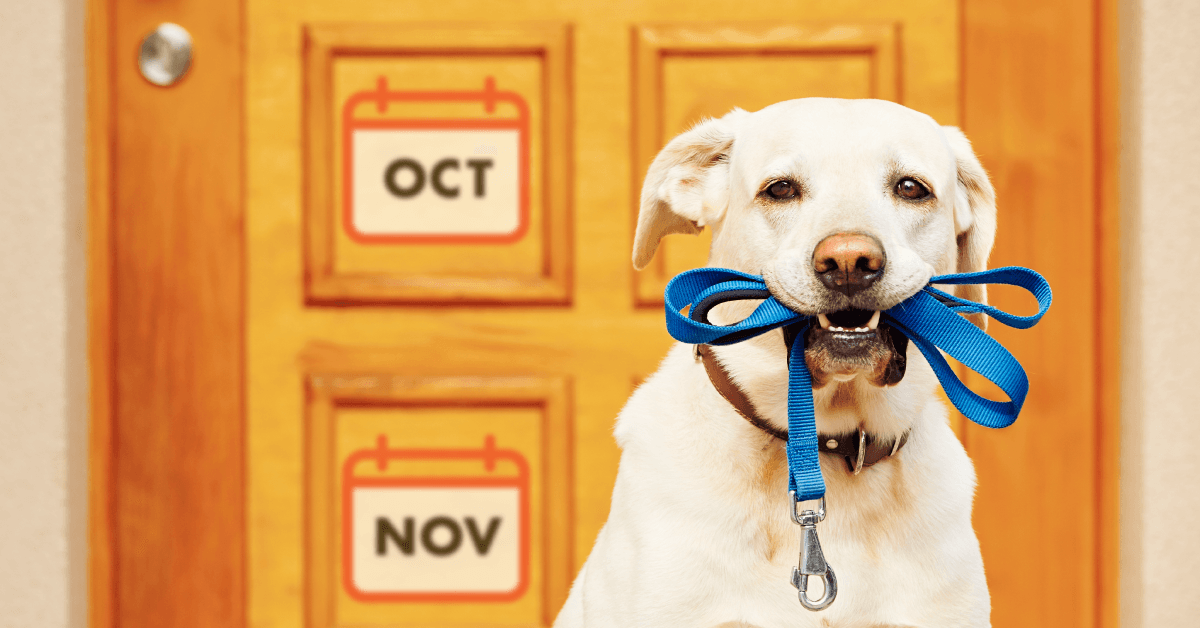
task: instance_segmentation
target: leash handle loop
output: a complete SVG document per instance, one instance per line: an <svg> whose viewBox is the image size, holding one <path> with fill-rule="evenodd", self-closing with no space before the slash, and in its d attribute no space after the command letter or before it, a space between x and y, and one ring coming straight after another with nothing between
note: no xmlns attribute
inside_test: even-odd
<svg viewBox="0 0 1200 628"><path fill-rule="evenodd" d="M934 295L944 302L951 301L954 305L947 304L951 309L960 313L982 313L1007 326L1019 329L1027 329L1036 324L1047 313L1052 301L1052 291L1046 279L1038 273L1028 268L1011 266L977 272L941 275L933 277L924 291ZM1038 312L1030 316L1022 316L1011 314L994 307L960 298L933 287L934 284L950 285L981 284L995 284L1015 286L1029 291L1037 300L1039 307Z"/></svg>

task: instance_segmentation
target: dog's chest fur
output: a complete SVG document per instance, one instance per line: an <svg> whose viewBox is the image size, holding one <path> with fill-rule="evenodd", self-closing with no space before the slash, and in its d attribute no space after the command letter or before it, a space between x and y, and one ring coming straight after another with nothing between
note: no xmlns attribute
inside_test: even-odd
<svg viewBox="0 0 1200 628"><path fill-rule="evenodd" d="M658 371L632 398L617 422L616 437L624 450L610 516L558 622L558 626L670 626L705 627L740 621L759 628L792 627L940 626L986 625L987 596L977 544L968 519L974 472L945 421L945 410L935 403L925 407L909 444L894 460L876 465L856 478L848 474L841 459L822 456L830 514L818 527L824 551L839 580L839 596L830 608L817 614L802 609L788 577L799 556L799 529L788 517L786 454L782 443L748 424L714 391L686 346L678 346ZM811 597L818 598L821 585L814 583ZM944 434L926 424L942 425Z"/></svg>

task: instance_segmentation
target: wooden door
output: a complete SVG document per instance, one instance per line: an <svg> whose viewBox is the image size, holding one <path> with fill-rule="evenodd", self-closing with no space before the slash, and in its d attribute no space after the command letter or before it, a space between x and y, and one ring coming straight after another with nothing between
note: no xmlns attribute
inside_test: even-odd
<svg viewBox="0 0 1200 628"><path fill-rule="evenodd" d="M637 196L645 168L664 142L702 117L804 96L891 99L972 131L986 166L999 173L1002 226L997 257L1046 269L1061 297L1047 327L1012 345L1034 376L1063 367L1055 329L1101 353L1097 253L1076 273L1077 254L1029 245L1090 224L1097 248L1103 219L1097 199L1063 203L1058 219L1038 222L1038 199L1011 210L1004 193L1027 183L995 134L1017 127L1043 100L995 105L1000 84L969 73L1005 63L963 41L964 28L1016 44L1022 30L970 3L941 0L827 3L701 2L530 3L251 0L203 3L175 0L166 3L92 4L92 47L93 323L95 377L93 622L97 625L349 626L549 625L605 518L619 455L610 433L615 414L672 343L662 325L661 291L671 275L704 263L708 236L669 238L648 270L635 274L629 263ZM1096 513L1104 500L1098 386L1104 372L1056 377L1054 395L1032 396L1023 425L1054 419L1052 433L1082 434L1082 449L1053 465L1052 479L1027 471L1045 455L1029 431L999 439L955 425L980 465L980 532L999 625L1098 625L1101 560L1110 560ZM192 29L198 52L191 76L168 90L144 84L126 59L138 37L164 19ZM1079 147L1052 143L1032 159L1043 168ZM1032 519L997 522L996 512L1032 502ZM1087 39L1061 44L1093 64ZM423 561L421 571L396 572L395 560ZM1029 564L1051 571L1049 580L1029 574Z"/></svg>

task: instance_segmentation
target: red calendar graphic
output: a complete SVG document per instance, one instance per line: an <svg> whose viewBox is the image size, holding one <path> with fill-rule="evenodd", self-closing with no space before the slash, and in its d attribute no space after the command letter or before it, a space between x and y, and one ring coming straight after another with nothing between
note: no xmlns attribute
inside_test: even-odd
<svg viewBox="0 0 1200 628"><path fill-rule="evenodd" d="M344 588L353 599L365 602L513 601L521 597L528 588L530 558L529 465L519 451L497 448L494 436L487 435L480 449L393 449L385 436L380 434L375 447L356 450L344 462L342 484L342 565ZM412 463L419 463L421 472L412 473ZM428 472L432 468L445 468L445 472Z"/></svg>
<svg viewBox="0 0 1200 628"><path fill-rule="evenodd" d="M380 77L375 89L356 92L345 101L342 114L342 222L349 237L360 243L510 243L519 240L528 229L530 194L530 111L525 99L516 92L497 90L494 78L488 77L479 91L412 91L391 89L385 77ZM456 115L429 115L429 105L444 103L455 108ZM463 115L463 105L478 105L477 113Z"/></svg>

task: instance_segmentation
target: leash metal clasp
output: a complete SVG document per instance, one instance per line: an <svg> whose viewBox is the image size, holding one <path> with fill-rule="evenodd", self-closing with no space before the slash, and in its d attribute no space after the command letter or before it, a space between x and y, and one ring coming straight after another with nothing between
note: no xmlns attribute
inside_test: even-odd
<svg viewBox="0 0 1200 628"><path fill-rule="evenodd" d="M807 609L811 611L823 610L832 604L837 594L836 576L830 565L825 561L816 530L816 525L825 519L825 497L821 497L816 511L808 509L798 512L794 491L790 491L791 504L789 510L793 522L801 526L801 541L799 565L793 568L791 582L798 590L799 601ZM810 600L807 594L809 576L824 578L824 592L822 597L815 601Z"/></svg>

